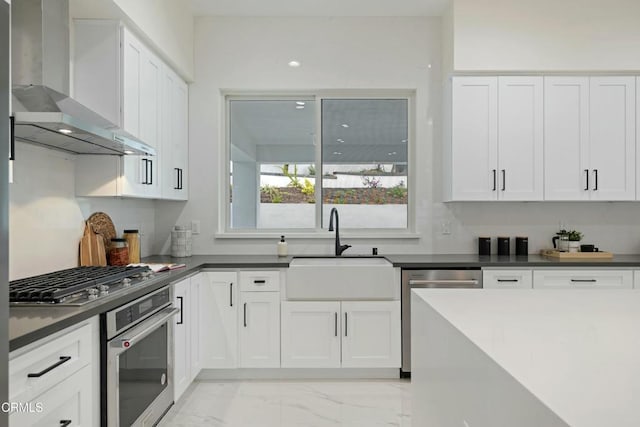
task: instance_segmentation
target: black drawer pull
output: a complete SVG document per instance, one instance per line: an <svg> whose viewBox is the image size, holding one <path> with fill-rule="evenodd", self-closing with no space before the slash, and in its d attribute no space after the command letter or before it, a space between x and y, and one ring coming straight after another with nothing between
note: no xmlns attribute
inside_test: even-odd
<svg viewBox="0 0 640 427"><path fill-rule="evenodd" d="M254 284L265 284L266 282L266 280L262 279L258 280L254 280L254 282L253 280Z"/></svg>
<svg viewBox="0 0 640 427"><path fill-rule="evenodd" d="M334 314L335 315L334 320L334 336L337 337L338 335L338 330L337 326L338 314L336 311Z"/></svg>
<svg viewBox="0 0 640 427"><path fill-rule="evenodd" d="M598 281L595 279L571 279L571 282L579 282L594 283Z"/></svg>
<svg viewBox="0 0 640 427"><path fill-rule="evenodd" d="M233 288L233 283L230 283L230 307L233 307L233 291L232 286Z"/></svg>
<svg viewBox="0 0 640 427"><path fill-rule="evenodd" d="M47 368L37 373L29 373L28 376L30 378L36 378L40 377L44 375L68 361L71 360L71 356L61 356L59 361L55 363Z"/></svg>
<svg viewBox="0 0 640 427"><path fill-rule="evenodd" d="M243 312L244 323L244 327L247 327L247 303L244 303L243 309L244 313Z"/></svg>
<svg viewBox="0 0 640 427"><path fill-rule="evenodd" d="M60 427L66 427L72 424L72 420L60 420Z"/></svg>
<svg viewBox="0 0 640 427"><path fill-rule="evenodd" d="M520 280L516 279L497 279L497 282L517 282Z"/></svg>
<svg viewBox="0 0 640 427"><path fill-rule="evenodd" d="M345 313L345 337L349 336L348 335L348 315L346 311Z"/></svg>
<svg viewBox="0 0 640 427"><path fill-rule="evenodd" d="M14 116L10 116L10 151L9 160L13 161L14 159L15 161L15 118Z"/></svg>

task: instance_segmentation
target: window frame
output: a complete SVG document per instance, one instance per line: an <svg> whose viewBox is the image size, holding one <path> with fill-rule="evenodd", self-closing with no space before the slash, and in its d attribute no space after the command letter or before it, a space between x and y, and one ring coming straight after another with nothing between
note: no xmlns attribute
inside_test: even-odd
<svg viewBox="0 0 640 427"><path fill-rule="evenodd" d="M418 238L415 221L416 215L415 199L416 169L416 148L415 129L416 111L415 107L416 89L358 89L356 90L311 90L289 91L283 90L221 91L221 95L223 107L221 113L223 126L219 148L219 182L223 184L223 189L219 188L218 219L218 229L215 238L274 238L284 234L291 238L333 238L333 233L327 233L326 228L322 228L322 113L322 99L407 99L407 125L408 129L407 154L408 175L407 180L407 228L341 228L341 233L347 237L364 238ZM230 227L231 212L230 195L230 176L231 152L230 129L230 102L238 100L304 100L315 104L315 134L314 138L316 171L320 174L320 186L316 178L314 228L236 229Z"/></svg>

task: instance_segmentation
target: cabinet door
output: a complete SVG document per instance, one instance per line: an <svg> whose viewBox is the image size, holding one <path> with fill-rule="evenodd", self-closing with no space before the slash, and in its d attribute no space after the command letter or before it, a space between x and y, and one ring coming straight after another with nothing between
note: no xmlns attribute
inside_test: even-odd
<svg viewBox="0 0 640 427"><path fill-rule="evenodd" d="M526 201L543 199L543 77L499 77L498 122L498 198L502 200Z"/></svg>
<svg viewBox="0 0 640 427"><path fill-rule="evenodd" d="M240 325L239 338L240 367L247 368L275 368L280 367L280 292L241 292L241 306L239 314Z"/></svg>
<svg viewBox="0 0 640 427"><path fill-rule="evenodd" d="M166 65L163 72L162 130L162 151L164 155L162 162L162 196L167 199L182 200L187 200L188 177L187 172L188 140L188 113L187 86L185 82Z"/></svg>
<svg viewBox="0 0 640 427"><path fill-rule="evenodd" d="M95 412L100 409L94 406L91 366L87 366L36 397L29 401L33 412L16 412L9 415L9 427L21 427L25 426L38 427L59 426L64 425L86 427L94 426L97 419ZM41 404L42 412L37 412L37 404Z"/></svg>
<svg viewBox="0 0 640 427"><path fill-rule="evenodd" d="M186 279L173 285L174 287L174 306L180 309L180 313L175 317L174 334L174 392L175 400L177 401L189 385L191 381L190 374L190 363L191 359L190 348L190 326L189 318L190 314L189 305L190 297L189 293L190 289L190 279Z"/></svg>
<svg viewBox="0 0 640 427"><path fill-rule="evenodd" d="M378 367L399 368L401 364L401 338L400 301L385 301L381 302L342 302L342 367Z"/></svg>
<svg viewBox="0 0 640 427"><path fill-rule="evenodd" d="M123 28L122 64L123 68L122 94L123 98L122 109L122 123L124 130L136 137L140 138L141 125L140 121L141 107L141 84L142 80L144 47L140 41L127 29Z"/></svg>
<svg viewBox="0 0 640 427"><path fill-rule="evenodd" d="M532 270L524 270L510 269L508 270L483 270L483 288L488 289L532 289Z"/></svg>
<svg viewBox="0 0 640 427"><path fill-rule="evenodd" d="M631 270L563 270L552 269L548 270L534 270L533 288L550 289L631 289L633 286L633 274Z"/></svg>
<svg viewBox="0 0 640 427"><path fill-rule="evenodd" d="M238 304L237 297L237 274L230 272L206 272L200 287L200 337L202 364L202 368L208 369L217 368L237 368L237 308Z"/></svg>
<svg viewBox="0 0 640 427"><path fill-rule="evenodd" d="M205 273L200 273L190 278L191 282L189 289L189 316L190 354L191 358L190 365L190 383L194 380L199 373L201 369L200 329L200 290L205 278Z"/></svg>
<svg viewBox="0 0 640 427"><path fill-rule="evenodd" d="M589 169L588 144L589 138L589 77L544 77L544 86L544 160L545 200L589 200L589 187L588 183Z"/></svg>
<svg viewBox="0 0 640 427"><path fill-rule="evenodd" d="M589 147L591 180L590 178L591 200L635 200L636 167L635 140L635 77L590 77L590 142Z"/></svg>
<svg viewBox="0 0 640 427"><path fill-rule="evenodd" d="M282 334L281 335L282 367L294 368L335 368L340 367L341 361L340 338L341 324L341 308L339 302L290 302L286 301L281 303Z"/></svg>
<svg viewBox="0 0 640 427"><path fill-rule="evenodd" d="M452 191L452 200L496 200L497 193L497 77L454 77L452 83L452 175L451 179Z"/></svg>

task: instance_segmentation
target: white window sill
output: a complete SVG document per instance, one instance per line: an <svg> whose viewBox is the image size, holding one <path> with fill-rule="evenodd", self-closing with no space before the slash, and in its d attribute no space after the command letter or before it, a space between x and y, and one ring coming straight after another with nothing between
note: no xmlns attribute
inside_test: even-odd
<svg viewBox="0 0 640 427"><path fill-rule="evenodd" d="M217 239L279 239L281 235L285 235L286 240L305 239L310 239L335 240L335 232L330 232L326 231L320 232L305 232L285 231L261 232L249 231L245 232L237 231L227 231L223 232L218 232L213 235ZM397 232L390 231L388 232L373 232L340 230L340 240L353 239L382 240L384 239L403 240L413 240L421 238L420 234L416 232L401 231Z"/></svg>

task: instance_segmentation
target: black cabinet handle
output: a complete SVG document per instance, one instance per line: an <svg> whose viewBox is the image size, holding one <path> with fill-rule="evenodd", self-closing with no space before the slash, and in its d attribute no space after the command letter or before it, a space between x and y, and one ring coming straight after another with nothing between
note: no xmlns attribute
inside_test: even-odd
<svg viewBox="0 0 640 427"><path fill-rule="evenodd" d="M596 169L594 169L594 175L595 181L593 190L596 191L598 190L598 170Z"/></svg>
<svg viewBox="0 0 640 427"><path fill-rule="evenodd" d="M144 177L142 180L142 184L144 185L148 184L148 161L149 160L145 159L140 160L143 162L144 166Z"/></svg>
<svg viewBox="0 0 640 427"><path fill-rule="evenodd" d="M60 427L66 427L70 425L71 425L72 421L73 420L60 420Z"/></svg>
<svg viewBox="0 0 640 427"><path fill-rule="evenodd" d="M497 279L497 282L518 282L518 279Z"/></svg>
<svg viewBox="0 0 640 427"><path fill-rule="evenodd" d="M247 327L247 303L244 303L244 327Z"/></svg>
<svg viewBox="0 0 640 427"><path fill-rule="evenodd" d="M149 168L150 169L148 181L148 185L153 185L153 162L152 160L148 160Z"/></svg>
<svg viewBox="0 0 640 427"><path fill-rule="evenodd" d="M14 159L15 161L15 118L14 116L10 116L10 147L9 160L13 161Z"/></svg>
<svg viewBox="0 0 640 427"><path fill-rule="evenodd" d="M255 285L256 284L265 284L266 282L266 280L262 279L257 279L253 281Z"/></svg>
<svg viewBox="0 0 640 427"><path fill-rule="evenodd" d="M183 324L183 298L184 297L180 296L175 297L180 300L180 320L175 324L179 325Z"/></svg>
<svg viewBox="0 0 640 427"><path fill-rule="evenodd" d="M174 168L174 169L176 172L176 185L174 188L174 189L179 190L180 188L180 169L178 168Z"/></svg>
<svg viewBox="0 0 640 427"><path fill-rule="evenodd" d="M182 190L183 188L183 170L181 167L179 170L179 189Z"/></svg>
<svg viewBox="0 0 640 427"><path fill-rule="evenodd" d="M233 283L230 283L230 307L233 307L233 291L232 289Z"/></svg>
<svg viewBox="0 0 640 427"><path fill-rule="evenodd" d="M43 370L37 373L29 373L27 376L30 378L38 378L46 374L52 370L60 366L70 360L71 360L71 356L61 356L58 362L57 362Z"/></svg>
<svg viewBox="0 0 640 427"><path fill-rule="evenodd" d="M595 279L571 279L571 282L578 282L578 283L582 282L589 283L594 283L598 281Z"/></svg>
<svg viewBox="0 0 640 427"><path fill-rule="evenodd" d="M497 170L495 169L492 170L493 176L493 187L492 191L496 191L497 187L497 176L496 174Z"/></svg>
<svg viewBox="0 0 640 427"><path fill-rule="evenodd" d="M348 335L348 315L346 311L345 313L345 337L349 336Z"/></svg>
<svg viewBox="0 0 640 427"><path fill-rule="evenodd" d="M334 314L334 336L337 337L338 335L337 321L338 317L338 313L336 311Z"/></svg>
<svg viewBox="0 0 640 427"><path fill-rule="evenodd" d="M506 189L506 170L504 169L502 169L502 187L502 191L505 191Z"/></svg>
<svg viewBox="0 0 640 427"><path fill-rule="evenodd" d="M586 180L585 189L583 190L588 191L589 189L589 171L590 170L586 169L583 171L585 172Z"/></svg>

